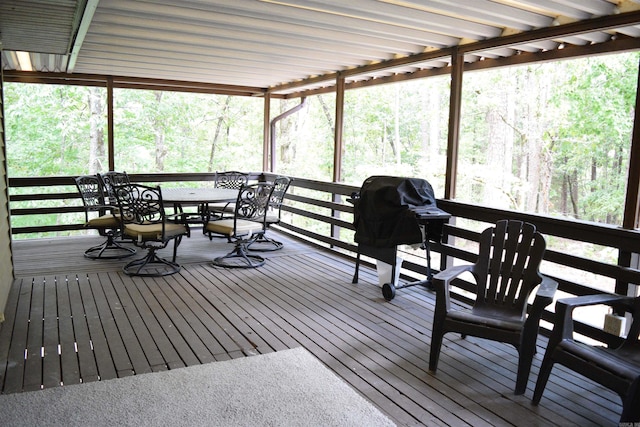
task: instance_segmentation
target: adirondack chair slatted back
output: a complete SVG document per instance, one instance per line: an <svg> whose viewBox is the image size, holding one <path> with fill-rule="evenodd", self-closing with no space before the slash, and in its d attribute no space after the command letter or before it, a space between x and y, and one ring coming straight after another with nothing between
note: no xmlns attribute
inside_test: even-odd
<svg viewBox="0 0 640 427"><path fill-rule="evenodd" d="M478 286L478 295L475 306L480 307L499 306L503 309L511 309L520 313L523 317L526 311L527 301L532 291L542 280L538 268L545 250L545 243L543 237L538 233L532 224L519 221L505 221L498 221L494 227L486 229L481 235L479 257L475 274Z"/></svg>

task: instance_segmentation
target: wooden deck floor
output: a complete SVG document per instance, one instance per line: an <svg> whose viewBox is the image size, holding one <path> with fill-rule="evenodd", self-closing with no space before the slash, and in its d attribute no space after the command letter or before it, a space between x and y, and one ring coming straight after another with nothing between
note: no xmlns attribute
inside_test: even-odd
<svg viewBox="0 0 640 427"><path fill-rule="evenodd" d="M0 328L0 384L4 394L114 378L272 352L302 346L400 425L540 426L545 425L617 425L620 411L619 397L585 379L572 379L561 366L555 368L540 406L531 406L530 399L546 341L541 337L526 395L513 396L517 352L507 345L452 335L446 335L437 375L427 371L434 296L422 286L399 290L393 302L383 300L374 270L363 267L358 285L351 284L353 265L346 260L289 239L283 250L267 254L268 260L262 268L246 270L214 268L207 262L230 247L222 240L211 242L196 231L179 248L180 273L162 278L131 278L119 271L123 261L93 261L84 259L81 252L97 240L93 237L15 241L14 258L17 276L6 311L7 318Z"/></svg>

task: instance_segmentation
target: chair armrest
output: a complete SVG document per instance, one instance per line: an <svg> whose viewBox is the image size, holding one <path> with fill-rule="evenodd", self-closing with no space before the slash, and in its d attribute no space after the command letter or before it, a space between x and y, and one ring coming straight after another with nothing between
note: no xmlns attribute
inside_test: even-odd
<svg viewBox="0 0 640 427"><path fill-rule="evenodd" d="M533 328L535 331L536 336L539 328L539 323L545 308L551 304L558 286L558 282L546 276L542 275L542 280L539 286L527 317L525 327L526 329Z"/></svg>
<svg viewBox="0 0 640 427"><path fill-rule="evenodd" d="M544 308L553 302L553 299L558 287L558 282L548 277L543 275L542 280L537 291L532 305L534 309L542 311Z"/></svg>
<svg viewBox="0 0 640 427"><path fill-rule="evenodd" d="M442 311L439 316L442 316L451 309L450 294L449 296L450 290L449 289L451 281L458 276L465 272L473 272L475 266L470 264L468 265L452 266L434 275L431 282L432 286L436 293L436 313ZM434 316L439 315L434 312ZM438 303L438 301L442 301L442 303Z"/></svg>
<svg viewBox="0 0 640 427"><path fill-rule="evenodd" d="M448 283L455 278L465 272L472 271L475 265L469 264L467 265L453 266L446 269L440 272L433 276L433 280L438 280L443 282Z"/></svg>
<svg viewBox="0 0 640 427"><path fill-rule="evenodd" d="M177 212L179 213L169 214L165 214L165 218L168 220L176 221L177 220L184 220L186 217L184 213Z"/></svg>
<svg viewBox="0 0 640 427"><path fill-rule="evenodd" d="M187 230L187 235L189 238L190 234L190 230L188 218L189 218L189 214L188 213L180 212L176 212L178 213L170 214L166 214L165 216L165 220L167 221L171 221L185 226Z"/></svg>
<svg viewBox="0 0 640 427"><path fill-rule="evenodd" d="M588 295L558 299L556 306L563 305L571 309L578 307L603 304L606 305L611 305L628 302L634 300L634 298L629 296L610 294L596 294L592 295Z"/></svg>
<svg viewBox="0 0 640 427"><path fill-rule="evenodd" d="M554 334L556 328L561 328L561 339L573 339L573 318L572 313L575 308L601 304L610 305L614 305L617 303L627 303L635 299L629 296L608 294L597 294L593 295L588 295L573 297L559 299L556 303L556 318L554 322Z"/></svg>

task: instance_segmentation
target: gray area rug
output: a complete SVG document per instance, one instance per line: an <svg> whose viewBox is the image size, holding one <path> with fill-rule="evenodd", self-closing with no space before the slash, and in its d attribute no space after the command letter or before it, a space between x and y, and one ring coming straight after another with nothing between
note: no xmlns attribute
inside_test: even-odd
<svg viewBox="0 0 640 427"><path fill-rule="evenodd" d="M117 379L0 396L0 424L5 426L276 426L395 426L390 420L302 347L263 355Z"/></svg>

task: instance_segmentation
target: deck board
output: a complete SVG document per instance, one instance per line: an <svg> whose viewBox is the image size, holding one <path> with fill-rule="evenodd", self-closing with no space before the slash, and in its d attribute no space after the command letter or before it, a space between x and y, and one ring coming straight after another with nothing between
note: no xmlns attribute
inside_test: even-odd
<svg viewBox="0 0 640 427"><path fill-rule="evenodd" d="M47 388L61 385L61 369L60 356L58 350L59 339L57 303L57 293L54 279L48 282L42 277L33 279L35 283L39 283L45 296L45 304L43 338L43 387ZM87 357L93 357L93 353L89 353Z"/></svg>
<svg viewBox="0 0 640 427"><path fill-rule="evenodd" d="M0 382L2 393L12 393L73 383L102 380L266 353L302 346L401 426L428 426L617 425L621 408L618 396L582 377L574 378L563 367L555 367L540 405L536 408L530 402L547 339L541 337L525 396L514 396L517 352L512 347L495 342L446 334L437 373L428 372L428 355L435 296L421 286L401 289L391 303L383 300L374 268L361 267L358 284L352 284L353 262L283 236L285 249L265 255L269 260L260 269L226 269L212 266L209 261L231 249L222 238L210 241L195 230L192 237L183 241L177 255L183 269L175 275L157 278L128 277L121 272L122 260L87 261L81 253L97 239L86 237L14 242L16 277L5 312L7 319L0 328Z"/></svg>

